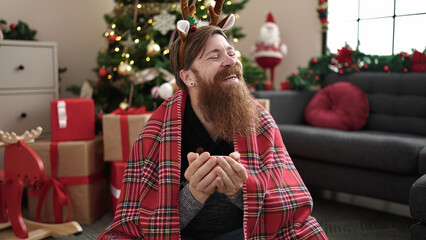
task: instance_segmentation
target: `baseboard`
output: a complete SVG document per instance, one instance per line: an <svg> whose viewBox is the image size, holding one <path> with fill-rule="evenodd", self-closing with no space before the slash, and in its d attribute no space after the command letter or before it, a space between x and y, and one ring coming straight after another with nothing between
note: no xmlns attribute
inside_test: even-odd
<svg viewBox="0 0 426 240"><path fill-rule="evenodd" d="M367 197L351 194L326 190L320 190L319 194L322 198L339 202L352 205L363 207L371 209L385 212L397 215L411 218L411 216L408 205L397 203L387 201L373 198Z"/></svg>

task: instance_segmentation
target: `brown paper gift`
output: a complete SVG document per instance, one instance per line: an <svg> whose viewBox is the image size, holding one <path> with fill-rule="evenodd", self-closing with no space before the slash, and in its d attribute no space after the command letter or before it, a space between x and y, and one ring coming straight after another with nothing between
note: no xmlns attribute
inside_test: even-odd
<svg viewBox="0 0 426 240"><path fill-rule="evenodd" d="M103 126L104 148L104 161L127 161L128 153L129 153L134 142L137 138L140 132L144 126L151 116L151 113L146 113L144 114L131 114L125 115L107 114L103 115L102 122ZM126 149L123 153L123 146ZM125 141L121 141L124 137ZM122 128L125 131L121 131Z"/></svg>
<svg viewBox="0 0 426 240"><path fill-rule="evenodd" d="M101 136L94 139L82 141L70 141L54 143L47 141L39 141L29 144L40 157L43 162L45 169L45 179L41 190L29 192L28 201L28 217L33 220L37 220L37 212L38 208L41 210L39 215L41 222L48 223L64 222L68 220L78 221L78 223L87 225L92 223L103 215L108 206L108 201L105 201L108 197L107 183L103 173L104 162L102 157L103 153L103 145ZM57 200L56 196L64 196L59 194L53 195L53 190L54 186L64 186L69 198L63 197L61 202ZM57 143L57 158L56 177L52 178L52 171L51 156L56 155L52 150ZM65 199L69 200L70 206L70 212L66 203L59 207L60 211L55 210L55 203L62 202ZM46 193L40 209L39 203L40 193L45 190ZM51 183L56 181L61 183L53 186L47 187ZM69 215L70 219L66 219ZM58 214L60 219L58 221Z"/></svg>

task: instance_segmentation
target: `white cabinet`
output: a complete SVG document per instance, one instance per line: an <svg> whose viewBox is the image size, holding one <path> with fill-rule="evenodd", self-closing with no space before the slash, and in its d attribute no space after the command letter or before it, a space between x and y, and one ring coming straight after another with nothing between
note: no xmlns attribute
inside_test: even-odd
<svg viewBox="0 0 426 240"><path fill-rule="evenodd" d="M43 127L43 136L50 136L50 101L59 97L57 52L57 44L52 42L23 41L9 40L0 41L0 130L21 134L26 130L34 129L38 126ZM0 149L0 162L3 162L3 149Z"/></svg>

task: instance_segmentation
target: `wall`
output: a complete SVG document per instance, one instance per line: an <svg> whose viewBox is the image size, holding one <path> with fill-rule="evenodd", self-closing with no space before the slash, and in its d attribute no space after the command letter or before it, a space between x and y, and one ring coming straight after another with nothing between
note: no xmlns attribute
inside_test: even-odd
<svg viewBox="0 0 426 240"><path fill-rule="evenodd" d="M58 43L58 50L59 66L68 68L67 72L61 75L61 97L71 97L70 93L65 90L67 86L75 84L80 85L87 79L96 79L96 75L92 70L96 65L96 58L99 50L106 47L107 42L103 35L107 27L103 18L104 14L112 12L115 5L114 0L74 0L70 1L60 0L39 0L35 1L23 0L0 0L0 19L4 19L9 23L15 23L19 20L26 22L31 28L37 30L36 38L41 41L53 41ZM316 11L317 0L251 0L240 13L236 25L243 27L243 31L247 36L234 46L244 55L250 56L252 46L258 37L260 27L266 21L266 11L271 10L276 22L279 26L282 40L287 44L289 53L277 67L275 71L275 86L279 88L279 82L284 80L291 72L296 71L298 66L306 66L310 57L321 55L321 40L320 25Z"/></svg>

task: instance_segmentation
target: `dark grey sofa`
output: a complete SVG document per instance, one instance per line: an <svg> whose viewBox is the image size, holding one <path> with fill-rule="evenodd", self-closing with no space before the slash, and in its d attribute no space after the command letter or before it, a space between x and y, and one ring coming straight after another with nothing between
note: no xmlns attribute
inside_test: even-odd
<svg viewBox="0 0 426 240"><path fill-rule="evenodd" d="M317 92L309 91L259 91L255 93L256 97L270 99L270 112L277 123L288 151L308 188L326 189L360 195L405 204L409 204L410 189L415 181L426 173L426 74L418 73L371 73L363 72L344 75L330 74L326 76L324 86L340 81L349 81L362 89L368 98L370 106L370 114L366 124L361 130L353 131L345 131L315 127L307 125L304 120L304 110L310 99Z"/></svg>

